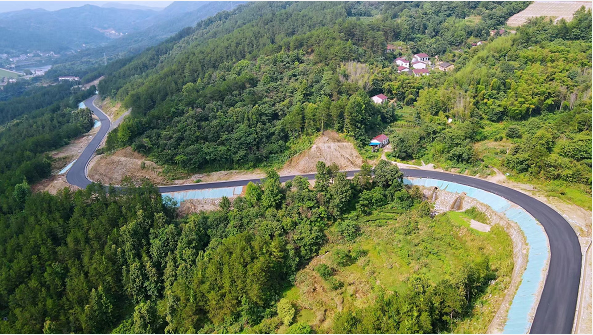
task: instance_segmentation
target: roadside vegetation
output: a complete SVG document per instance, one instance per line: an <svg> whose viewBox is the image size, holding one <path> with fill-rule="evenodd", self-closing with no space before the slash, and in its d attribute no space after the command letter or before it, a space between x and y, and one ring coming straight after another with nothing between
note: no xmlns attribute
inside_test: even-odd
<svg viewBox="0 0 593 335"><path fill-rule="evenodd" d="M76 332L154 333L165 332L181 333L190 332L226 333L283 331L307 333L321 329L300 306L295 310L295 299L281 300L292 286L303 287L302 276L311 260L330 252L326 266L317 261L316 271L331 291L344 292L344 309L332 319L334 332L388 331L393 332L443 332L458 329L484 329L496 308L490 301L491 295L502 294L508 284L512 263L508 237L499 227L484 236L451 221L445 216L431 217L431 204L422 201L420 189L404 187L398 167L382 160L374 170L374 179L368 165L351 181L334 166L318 163L315 187L301 176L282 186L277 173L270 171L262 185L249 184L244 197L238 197L231 203L226 197L221 201L219 210L176 218L174 205L149 184L108 193L97 183L76 193L65 189L55 196L44 193L30 194L27 185L18 185L14 192L12 206L0 216L0 315L8 321L0 322L0 331L7 333ZM362 271L376 271L364 279L371 282L377 303L353 304L354 297L346 294L351 286L344 276ZM320 312L312 306L311 314ZM383 269L384 261L392 265Z"/></svg>

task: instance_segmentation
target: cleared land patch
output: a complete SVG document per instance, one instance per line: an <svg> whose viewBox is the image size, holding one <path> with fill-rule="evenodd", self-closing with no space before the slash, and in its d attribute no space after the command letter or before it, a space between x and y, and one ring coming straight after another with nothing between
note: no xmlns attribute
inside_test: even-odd
<svg viewBox="0 0 593 335"><path fill-rule="evenodd" d="M586 2L575 1L565 2L550 2L536 1L530 5L524 10L514 15L508 19L507 24L508 26L515 27L525 24L530 18L543 16L546 17L554 18L554 22L558 22L561 19L568 21L572 20L574 13L583 6L587 9L592 9L592 2Z"/></svg>

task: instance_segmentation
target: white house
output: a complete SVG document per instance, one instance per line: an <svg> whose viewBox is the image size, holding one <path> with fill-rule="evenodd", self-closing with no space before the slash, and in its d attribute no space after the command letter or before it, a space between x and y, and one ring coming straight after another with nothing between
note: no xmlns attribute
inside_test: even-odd
<svg viewBox="0 0 593 335"><path fill-rule="evenodd" d="M409 66L409 61L404 58L401 58L399 57L395 59L395 63L399 66L404 66L408 68Z"/></svg>
<svg viewBox="0 0 593 335"><path fill-rule="evenodd" d="M74 81L79 81L80 79L79 77L73 76L62 76L57 79L60 81L65 81L63 80Z"/></svg>
<svg viewBox="0 0 593 335"><path fill-rule="evenodd" d="M425 69L427 68L427 64L425 62L419 61L413 61L411 64L413 69Z"/></svg>
<svg viewBox="0 0 593 335"><path fill-rule="evenodd" d="M429 62L429 57L428 55L424 53L419 53L421 54L415 54L413 57L412 62L416 61Z"/></svg>
<svg viewBox="0 0 593 335"><path fill-rule="evenodd" d="M377 95L372 97L373 102L377 104L381 104L387 101L388 99L385 95L381 94L379 94Z"/></svg>

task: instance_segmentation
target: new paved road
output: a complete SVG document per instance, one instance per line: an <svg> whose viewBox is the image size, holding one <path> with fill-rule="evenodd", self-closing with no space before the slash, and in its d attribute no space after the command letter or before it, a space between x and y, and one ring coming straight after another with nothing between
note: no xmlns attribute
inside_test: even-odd
<svg viewBox="0 0 593 335"><path fill-rule="evenodd" d="M87 173L86 168L92 156L109 130L111 123L108 117L98 108L93 104L98 95L96 95L84 101L85 106L89 108L99 119L101 123L101 128L84 150L80 156L71 167L66 176L68 183L85 189L91 182L87 177Z"/></svg>
<svg viewBox="0 0 593 335"><path fill-rule="evenodd" d="M484 190L500 196L516 204L526 210L541 223L545 230L549 240L551 255L548 273L542 294L531 329L531 333L571 333L577 302L581 268L581 255L580 244L574 231L567 221L559 214L543 203L525 194L509 188L479 179L465 176L433 171L410 169L401 169L405 176L412 177L437 179L466 185ZM81 187L86 187L90 182L86 176L85 168L93 153L109 129L110 123L106 116L90 102L94 101L94 97L87 100L85 104L95 112L102 122L101 129L69 171L67 177L68 183ZM159 187L160 193L227 187L244 186L250 182L260 182L260 179L242 180ZM282 176L282 182L292 179L296 176ZM315 174L303 174L306 179L314 179ZM357 171L349 171L347 176L353 176Z"/></svg>

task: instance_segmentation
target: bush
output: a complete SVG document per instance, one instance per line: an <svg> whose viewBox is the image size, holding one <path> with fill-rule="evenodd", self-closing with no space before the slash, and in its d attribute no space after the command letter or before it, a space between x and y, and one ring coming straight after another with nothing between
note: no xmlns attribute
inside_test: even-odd
<svg viewBox="0 0 593 335"><path fill-rule="evenodd" d="M349 252L345 250L341 249L336 249L332 254L332 258L334 263L339 266L342 267L348 266L352 264L354 260L352 258Z"/></svg>
<svg viewBox="0 0 593 335"><path fill-rule="evenodd" d="M295 316L295 309L292 305L290 301L287 299L283 298L278 302L277 307L277 311L279 316L282 320L284 324L288 326L292 323Z"/></svg>
<svg viewBox="0 0 593 335"><path fill-rule="evenodd" d="M341 289L344 285L345 284L341 281L333 277L332 277L327 281L331 290L336 290Z"/></svg>
<svg viewBox="0 0 593 335"><path fill-rule="evenodd" d="M340 234L342 236L348 241L351 242L355 240L360 234L360 229L359 225L355 222L350 220L345 220L347 221L342 221L338 223L337 228L337 230Z"/></svg>
<svg viewBox="0 0 593 335"><path fill-rule="evenodd" d="M332 277L333 273L332 269L328 266L325 264L319 264L315 269L315 270L324 280L328 280Z"/></svg>
<svg viewBox="0 0 593 335"><path fill-rule="evenodd" d="M521 130L518 126L510 125L506 132L506 137L510 139L517 138L521 138L522 136Z"/></svg>
<svg viewBox="0 0 593 335"><path fill-rule="evenodd" d="M313 332L312 328L307 324L303 323L296 323L288 328L287 333L290 334L312 334Z"/></svg>

